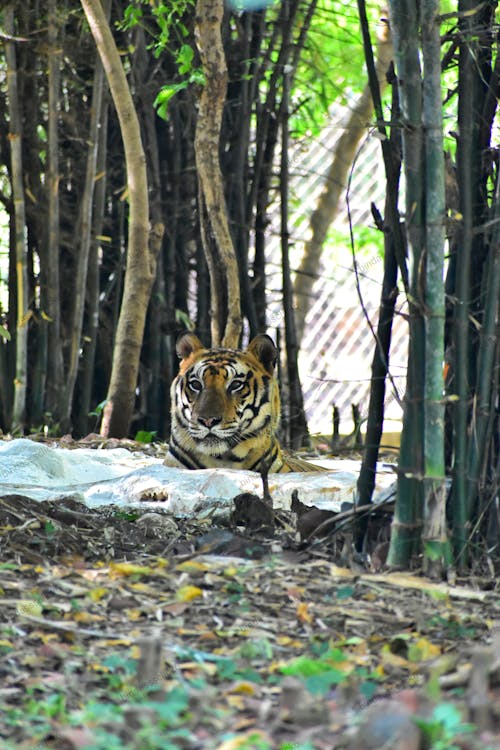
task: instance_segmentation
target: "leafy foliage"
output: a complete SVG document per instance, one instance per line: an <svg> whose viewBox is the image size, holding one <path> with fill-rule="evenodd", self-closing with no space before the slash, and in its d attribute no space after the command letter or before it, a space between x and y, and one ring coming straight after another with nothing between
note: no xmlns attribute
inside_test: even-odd
<svg viewBox="0 0 500 750"><path fill-rule="evenodd" d="M338 107L347 106L360 94L365 82L365 64L357 11L355 4L346 4L339 0L319 0L316 11L313 16L304 51L300 59L292 93L293 108L290 126L292 137L318 137L322 128ZM380 9L378 3L372 3L370 17L376 30Z"/></svg>
<svg viewBox="0 0 500 750"><path fill-rule="evenodd" d="M429 746L436 750L458 750L459 746L453 742L464 735L474 731L474 725L463 722L460 712L454 704L448 703L442 703L435 706L429 719L416 718L415 721L423 731Z"/></svg>

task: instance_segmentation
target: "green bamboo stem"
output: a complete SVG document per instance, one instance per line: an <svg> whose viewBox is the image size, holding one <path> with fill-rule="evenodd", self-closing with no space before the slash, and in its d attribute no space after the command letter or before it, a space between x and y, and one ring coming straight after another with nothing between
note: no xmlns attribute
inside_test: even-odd
<svg viewBox="0 0 500 750"><path fill-rule="evenodd" d="M422 165L423 134L422 129L422 88L419 53L419 28L416 0L391 0L389 7L400 94L403 134L403 154L406 182L406 222L409 262L409 288L408 293L410 330L407 384L399 460L398 491L388 561L389 565L406 566L411 555L419 548L422 518L423 490L423 388L425 368L425 337L421 295L421 262L423 247L423 193L424 185Z"/></svg>
<svg viewBox="0 0 500 750"><path fill-rule="evenodd" d="M470 335L469 324L470 298L470 276L473 234L473 177L476 173L472 103L476 86L475 61L470 43L473 35L474 19L470 12L475 0L459 0L461 35L459 70L458 127L460 135L457 145L457 169L460 192L461 231L457 247L457 275L455 287L455 310L453 328L453 338L455 350L454 370L456 399L454 411L454 455L452 495L453 501L453 539L455 553L459 566L465 565L468 530L467 490L466 473L468 420Z"/></svg>
<svg viewBox="0 0 500 750"><path fill-rule="evenodd" d="M426 333L425 342L424 461L424 488L425 494L423 538L424 546L424 565L428 572L440 576L449 563L449 555L446 526L446 492L445 485L443 373L445 304L444 291L445 193L445 174L442 117L440 40L438 18L439 10L439 0L422 0L421 9L422 28L423 88L423 121L425 136L425 229L426 251L425 316Z"/></svg>
<svg viewBox="0 0 500 750"><path fill-rule="evenodd" d="M497 178L493 216L493 228L488 259L485 269L486 273L486 285L484 317L480 334L480 340L477 364L475 421L469 445L467 483L466 517L470 520L478 490L480 472L487 450L487 431L492 406L491 399L493 366L498 337L497 332L497 320L500 301L500 182Z"/></svg>
<svg viewBox="0 0 500 750"><path fill-rule="evenodd" d="M16 311L14 399L12 415L12 430L22 432L25 424L28 371L28 290L26 212L23 177L22 136L22 123L21 100L18 82L18 68L16 51L14 42L6 41L5 46L9 125L8 141L10 145L12 192L14 211L14 243L16 278ZM4 21L5 31L9 37L13 38L15 34L14 10L12 5L8 5L4 13Z"/></svg>

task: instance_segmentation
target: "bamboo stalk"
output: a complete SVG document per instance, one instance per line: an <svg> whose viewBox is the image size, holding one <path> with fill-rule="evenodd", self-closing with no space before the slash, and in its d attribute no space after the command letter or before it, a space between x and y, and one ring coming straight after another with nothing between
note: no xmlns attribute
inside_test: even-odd
<svg viewBox="0 0 500 750"><path fill-rule="evenodd" d="M98 54L94 70L91 110L89 129L85 179L84 188L80 208L79 233L79 250L77 256L75 275L75 284L71 315L69 357L63 403L61 407L62 428L65 432L70 428L73 403L73 396L79 368L85 301L87 285L89 257L91 246L91 232L94 196L99 140L99 130L101 126L101 115L105 80L104 69ZM109 2L104 13L107 22L109 17Z"/></svg>
<svg viewBox="0 0 500 750"><path fill-rule="evenodd" d="M423 191L424 187L422 164L423 135L422 126L422 88L419 51L419 21L416 0L392 0L389 4L400 96L403 132L403 154L406 183L406 201L405 222L408 245L408 261L409 277L408 284L409 326L410 330L407 381L398 470L398 493L393 523L388 562L392 565L407 565L411 555L419 550L423 507L423 385L425 378L425 335L422 311L422 293L421 264L423 249Z"/></svg>
<svg viewBox="0 0 500 750"><path fill-rule="evenodd" d="M17 56L14 41L5 41L5 51L7 66L7 85L9 109L9 140L11 156L11 173L14 210L14 243L16 278L16 296L17 310L15 344L16 354L12 419L12 431L22 431L25 423L28 368L28 284L26 228L26 213L23 178L22 139L22 122L18 84ZM14 40L15 33L13 5L8 5L4 12L4 23L5 33Z"/></svg>
<svg viewBox="0 0 500 750"><path fill-rule="evenodd" d="M281 249L282 269L283 303L285 322L285 331L287 374L289 393L289 440L291 448L296 449L301 447L307 435L307 426L304 411L302 391L300 381L297 361L298 351L298 345L293 306L293 293L289 254L288 201L289 173L288 162L289 140L289 114L290 74L285 63L282 70L282 99L280 109L281 133L280 197L281 225ZM283 47L285 51L285 60L290 55L290 28L285 7Z"/></svg>
<svg viewBox="0 0 500 750"><path fill-rule="evenodd" d="M496 348L498 344L497 324L500 302L500 181L497 176L493 214L493 224L488 259L485 268L486 287L484 313L480 335L480 340L477 363L475 410L475 426L469 442L468 466L467 475L466 518L471 518L475 500L478 492L480 471L488 451L487 437L492 407L492 377Z"/></svg>
<svg viewBox="0 0 500 750"><path fill-rule="evenodd" d="M92 241L89 255L87 281L86 306L86 318L82 359L82 369L78 379L79 387L78 410L75 419L75 433L80 436L87 434L89 427L89 413L96 404L92 404L92 391L94 383L95 364L99 326L99 305L100 283L99 274L100 268L99 253L105 213L106 189L107 178L105 169L107 150L109 96L104 97L100 121L98 150L97 173L99 177L95 189L92 234Z"/></svg>
<svg viewBox="0 0 500 750"><path fill-rule="evenodd" d="M454 456L452 493L453 501L453 538L455 553L460 566L465 565L467 560L468 519L466 470L469 409L469 375L470 341L469 315L470 311L470 277L473 234L473 176L477 175L475 161L473 111L471 106L476 86L475 62L470 44L475 21L470 12L475 0L461 0L459 4L461 34L459 69L458 126L460 135L457 145L457 169L460 192L461 229L457 245L457 274L455 286L455 309L453 325L455 394L456 398L453 416L454 426Z"/></svg>
<svg viewBox="0 0 500 750"><path fill-rule="evenodd" d="M59 39L59 29L56 0L50 0L48 7L48 45L48 135L47 161L48 171L47 177L48 227L47 260L47 287L44 291L49 321L47 332L47 376L45 400L45 410L51 415L52 421L59 425L61 414L61 391L64 379L63 359L61 337L61 307L60 284L60 225L59 182L61 177L59 169L59 121L60 113L62 45Z"/></svg>
<svg viewBox="0 0 500 750"><path fill-rule="evenodd" d="M446 524L446 497L444 443L444 383L443 379L445 307L444 288L445 198L445 170L443 142L441 82L441 55L439 27L439 0L421 0L423 77L423 121L425 137L425 267L425 324L426 328L425 343L424 462L424 489L425 493L423 538L424 546L424 566L429 575L441 578L450 563Z"/></svg>

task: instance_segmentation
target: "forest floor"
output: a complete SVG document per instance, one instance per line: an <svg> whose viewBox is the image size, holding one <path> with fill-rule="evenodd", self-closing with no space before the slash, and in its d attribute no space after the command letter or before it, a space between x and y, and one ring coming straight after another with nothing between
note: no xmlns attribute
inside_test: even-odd
<svg viewBox="0 0 500 750"><path fill-rule="evenodd" d="M18 495L0 497L0 750L162 750L303 749L399 750L438 749L500 750L500 602L498 578L489 570L451 586L426 580L417 569L411 574L382 571L390 515L381 511L373 526L374 542L370 563L352 558L349 527L320 539L313 537L305 515L297 532L297 513L279 511L272 530L246 506L244 526L236 511L231 522L216 527L210 520L180 519L158 512L114 508L90 509L72 500L40 503Z"/></svg>

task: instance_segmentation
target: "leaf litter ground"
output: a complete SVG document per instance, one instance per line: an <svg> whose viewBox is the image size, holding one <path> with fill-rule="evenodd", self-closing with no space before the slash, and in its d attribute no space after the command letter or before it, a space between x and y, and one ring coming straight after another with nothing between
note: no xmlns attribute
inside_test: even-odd
<svg viewBox="0 0 500 750"><path fill-rule="evenodd" d="M108 508L91 510L73 500L41 503L16 495L0 497L0 733L2 749L129 750L267 748L329 748L416 750L423 747L500 749L500 603L495 576L444 586L414 575L383 572L378 556L385 542L375 546L371 569L352 559L348 530L303 544L297 532L297 514L280 512L274 531L263 531L248 512L245 526L228 523L173 518L162 512ZM382 514L376 534L383 540L391 518Z"/></svg>

